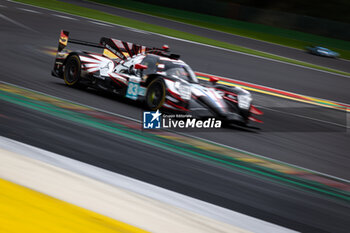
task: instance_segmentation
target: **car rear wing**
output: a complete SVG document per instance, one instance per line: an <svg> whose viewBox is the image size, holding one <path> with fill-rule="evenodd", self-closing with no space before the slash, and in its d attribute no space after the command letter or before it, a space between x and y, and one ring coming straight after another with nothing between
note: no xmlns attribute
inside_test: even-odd
<svg viewBox="0 0 350 233"><path fill-rule="evenodd" d="M61 30L58 47L58 52L60 52L68 45L68 39L70 43L83 45L87 46L101 48L105 48L101 45L96 43L80 40L69 38L69 32L67 31Z"/></svg>
<svg viewBox="0 0 350 233"><path fill-rule="evenodd" d="M165 53L169 51L169 47L165 45L161 48L157 48L153 47L154 48L144 46L111 38L102 37L99 44L91 42L75 39L69 38L69 32L67 31L61 30L57 52L61 52L67 45L69 40L70 43L83 45L92 47L101 48L103 49L103 55L110 58L115 59L125 60L138 54L143 53L150 53L159 55L169 57L173 59L179 59L180 55L170 54Z"/></svg>

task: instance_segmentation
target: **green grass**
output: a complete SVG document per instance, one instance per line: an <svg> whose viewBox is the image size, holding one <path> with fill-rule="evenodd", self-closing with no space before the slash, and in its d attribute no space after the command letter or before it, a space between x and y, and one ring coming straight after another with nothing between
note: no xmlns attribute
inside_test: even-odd
<svg viewBox="0 0 350 233"><path fill-rule="evenodd" d="M350 73L345 72L312 64L271 54L258 51L223 42L207 38L192 34L171 29L164 27L158 26L131 19L117 16L92 9L82 7L67 3L54 0L16 0L16 1L34 5L54 10L68 13L89 18L117 24L152 32L166 35L179 38L228 49L251 54L299 65L317 69L327 71L344 75L350 76ZM147 45L150 46L158 46L156 45Z"/></svg>
<svg viewBox="0 0 350 233"><path fill-rule="evenodd" d="M217 30L229 33L283 45L286 46L300 49L304 49L305 47L313 44L320 45L327 47L340 53L341 57L346 59L350 59L350 42L326 37L290 30L259 24L250 23L231 19L191 12L175 9L128 0L120 0L116 1L112 0L90 0L90 1L114 6L140 12L194 25Z"/></svg>

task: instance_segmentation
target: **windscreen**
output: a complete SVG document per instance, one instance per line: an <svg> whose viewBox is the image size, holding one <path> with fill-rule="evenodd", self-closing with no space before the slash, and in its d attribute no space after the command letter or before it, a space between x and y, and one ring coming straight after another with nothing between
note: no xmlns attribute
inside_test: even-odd
<svg viewBox="0 0 350 233"><path fill-rule="evenodd" d="M165 64L163 71L169 76L171 76L179 78L191 83L198 83L198 80L196 76L190 67L183 63L174 63L170 61L164 61L164 66Z"/></svg>

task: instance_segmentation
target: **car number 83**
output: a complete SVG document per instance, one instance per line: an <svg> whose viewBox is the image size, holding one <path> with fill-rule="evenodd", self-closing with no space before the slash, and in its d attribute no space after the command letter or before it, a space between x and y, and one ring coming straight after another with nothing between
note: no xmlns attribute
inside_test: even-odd
<svg viewBox="0 0 350 233"><path fill-rule="evenodd" d="M139 87L139 83L131 82L130 81L128 87L126 97L132 99L137 99L138 91Z"/></svg>

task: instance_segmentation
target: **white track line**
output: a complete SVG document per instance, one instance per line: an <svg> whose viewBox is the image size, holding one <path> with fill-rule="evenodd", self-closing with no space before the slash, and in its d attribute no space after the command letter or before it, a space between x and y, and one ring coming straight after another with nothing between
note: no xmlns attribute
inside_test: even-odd
<svg viewBox="0 0 350 233"><path fill-rule="evenodd" d="M327 71L321 70L314 68L304 66L286 62L272 59L242 52L237 51L223 48L211 45L201 43L188 40L165 35L157 33L146 31L147 33L167 38L171 39L185 42L198 45L212 48L224 51L240 54L257 58L271 61L298 67L306 69L312 70L329 74L343 77L348 78L350 79L350 76L340 74ZM17 2L15 3L17 3L39 8L42 9L55 12L62 13L73 16L87 19L96 21L104 24L106 23L124 28L135 29L130 27L113 23L103 21L87 17L74 15L74 14L67 13L49 9L28 4ZM270 54L275 56L277 56L274 54ZM140 30L143 31L145 30Z"/></svg>
<svg viewBox="0 0 350 233"><path fill-rule="evenodd" d="M113 26L105 23L103 23L96 21L89 21L89 22L97 25L102 26L112 27Z"/></svg>
<svg viewBox="0 0 350 233"><path fill-rule="evenodd" d="M194 138L214 144L235 150L252 155L258 157L283 164L293 167L294 167L307 171L327 177L331 178L345 182L350 183L350 180L348 180L317 171L299 166L285 162L275 159L274 159L261 155L241 149L230 146L213 141L188 134L179 132L174 132L174 133ZM89 108L105 113L116 116L133 121L138 123L142 123L142 121L134 118L115 113L105 110L87 105L73 101L63 98L58 97L39 91L24 87L14 84L9 83L4 81L0 81L0 83L2 83L10 85L30 91L45 95L54 98L68 102L88 108ZM349 116L349 124L350 122L350 114L348 114ZM171 130L168 131L172 132Z"/></svg>
<svg viewBox="0 0 350 233"><path fill-rule="evenodd" d="M0 4L0 7L3 8L7 8L7 6L3 5Z"/></svg>
<svg viewBox="0 0 350 233"><path fill-rule="evenodd" d="M2 14L0 14L0 18L1 18L10 22L18 26L31 31L34 32L38 32L33 29L27 26L16 21L9 18Z"/></svg>
<svg viewBox="0 0 350 233"><path fill-rule="evenodd" d="M139 33L146 34L151 34L149 32L140 30L138 29L130 28L126 28L127 30Z"/></svg>
<svg viewBox="0 0 350 233"><path fill-rule="evenodd" d="M50 15L54 16L65 19L72 20L78 20L78 19L63 15L57 14L52 14Z"/></svg>
<svg viewBox="0 0 350 233"><path fill-rule="evenodd" d="M28 12L37 14L41 14L43 13L34 10L23 8L17 8L17 9Z"/></svg>

